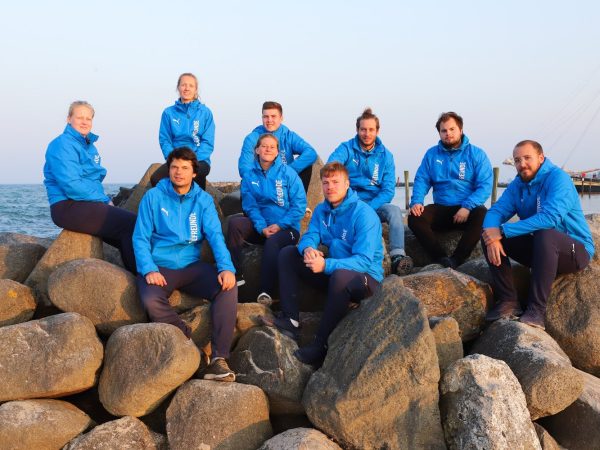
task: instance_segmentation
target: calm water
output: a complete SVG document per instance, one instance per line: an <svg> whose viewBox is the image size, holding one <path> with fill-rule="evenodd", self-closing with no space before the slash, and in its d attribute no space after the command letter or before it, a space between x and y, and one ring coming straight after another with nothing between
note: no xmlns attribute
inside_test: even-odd
<svg viewBox="0 0 600 450"><path fill-rule="evenodd" d="M61 230L51 222L45 188L41 185L0 185L0 232L7 231L22 233L43 237L56 237ZM600 213L600 194L580 196L584 213ZM397 188L393 203L404 209L405 197L404 188ZM109 195L117 194L120 186L131 187L131 184L105 184L105 192ZM426 199L426 203L431 203L432 199L430 195ZM503 190L499 189L499 196Z"/></svg>

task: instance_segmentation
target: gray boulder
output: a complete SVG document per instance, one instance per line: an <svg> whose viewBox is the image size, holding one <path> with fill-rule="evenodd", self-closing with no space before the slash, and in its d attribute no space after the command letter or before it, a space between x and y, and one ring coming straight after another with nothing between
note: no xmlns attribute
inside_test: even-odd
<svg viewBox="0 0 600 450"><path fill-rule="evenodd" d="M451 317L431 317L429 320L429 325L434 336L439 365L441 374L449 366L456 361L463 358L463 345L460 336L458 323Z"/></svg>
<svg viewBox="0 0 600 450"><path fill-rule="evenodd" d="M225 195L221 199L219 205L225 217L227 217L238 214L242 213L241 192L239 188Z"/></svg>
<svg viewBox="0 0 600 450"><path fill-rule="evenodd" d="M8 325L12 325L30 320L34 315L36 307L36 303L30 288L18 282L7 279L0 279L0 327Z"/></svg>
<svg viewBox="0 0 600 450"><path fill-rule="evenodd" d="M0 232L0 244L7 244L11 245L21 243L35 244L40 245L46 249L48 249L54 240L50 238L43 238L35 236L24 234L12 232Z"/></svg>
<svg viewBox="0 0 600 450"><path fill-rule="evenodd" d="M561 450L562 448L550 434L543 427L536 423L534 423L535 430L537 434L542 450Z"/></svg>
<svg viewBox="0 0 600 450"><path fill-rule="evenodd" d="M129 416L114 420L97 426L87 433L78 437L70 442L63 450L111 450L115 449L124 450L156 450L157 448L154 438L150 430L140 420Z"/></svg>
<svg viewBox="0 0 600 450"><path fill-rule="evenodd" d="M128 211L137 214L139 205L143 196L151 187L150 179L152 175L162 164L160 163L152 163L148 168L138 183L134 187L132 192L127 199L124 204L119 206Z"/></svg>
<svg viewBox="0 0 600 450"><path fill-rule="evenodd" d="M311 428L294 428L279 434L266 441L258 450L341 450L341 447L332 441L325 435L319 431Z"/></svg>
<svg viewBox="0 0 600 450"><path fill-rule="evenodd" d="M35 266L42 257L46 250L45 246L35 243L29 243L13 242L4 244L0 243L0 279L10 279L21 283L25 281Z"/></svg>

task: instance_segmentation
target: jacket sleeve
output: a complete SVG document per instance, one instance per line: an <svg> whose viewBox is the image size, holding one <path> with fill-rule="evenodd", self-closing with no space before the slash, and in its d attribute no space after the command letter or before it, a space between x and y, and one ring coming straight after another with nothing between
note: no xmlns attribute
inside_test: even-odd
<svg viewBox="0 0 600 450"><path fill-rule="evenodd" d="M166 161L168 156L173 149L172 137L171 128L170 118L166 110L162 113L159 131L159 142L163 155Z"/></svg>
<svg viewBox="0 0 600 450"><path fill-rule="evenodd" d="M297 174L293 171L287 171L288 195L288 203L289 207L287 212L280 220L278 224L281 229L292 228L298 230L300 229L300 222L306 211L307 201L302 182Z"/></svg>
<svg viewBox="0 0 600 450"><path fill-rule="evenodd" d="M264 217L263 217L258 204L254 195L252 192L251 182L247 177L242 179L241 188L242 209L251 221L256 231L262 236L262 230L268 226L267 222Z"/></svg>
<svg viewBox="0 0 600 450"><path fill-rule="evenodd" d="M255 153L254 148L256 144L257 140L257 136L255 136L255 133L251 133L244 139L240 155L238 162L238 171L241 179L243 179L246 172L252 168L254 161L255 157Z"/></svg>
<svg viewBox="0 0 600 450"><path fill-rule="evenodd" d="M427 152L423 158L415 176L413 184L413 190L410 203L410 208L416 204L424 204L424 200L431 187L431 182L429 162L429 152Z"/></svg>
<svg viewBox="0 0 600 450"><path fill-rule="evenodd" d="M208 155L208 160L214 149L215 129L215 125L213 115L211 111L207 107L205 110L205 116L203 119L204 128L200 134L200 143L197 154L202 155Z"/></svg>
<svg viewBox="0 0 600 450"><path fill-rule="evenodd" d="M290 132L290 146L293 153L294 154L300 155L292 161L288 166L294 169L298 173L310 166L317 160L317 153L315 149L297 134L293 132Z"/></svg>
<svg viewBox="0 0 600 450"><path fill-rule="evenodd" d="M202 228L203 234L207 239L210 245L214 255L217 267L217 271L220 272L227 270L235 273L236 271L231 260L230 254L226 246L219 219L214 203L210 196L203 206L204 206L204 211L202 215Z"/></svg>
<svg viewBox="0 0 600 450"><path fill-rule="evenodd" d="M154 262L151 254L152 250L151 245L154 228L153 214L150 196L147 192L143 197L138 210L138 214L132 238L136 262L137 270L140 275L144 276L151 272L155 272L159 271L158 267Z"/></svg>
<svg viewBox="0 0 600 450"><path fill-rule="evenodd" d="M380 189L376 196L367 203L376 211L384 204L392 202L395 194L396 179L395 178L395 166L392 154L388 152L386 154L382 177L382 181L380 185Z"/></svg>
<svg viewBox="0 0 600 450"><path fill-rule="evenodd" d="M484 204L491 194L493 182L493 172L491 164L486 154L481 150L479 150L474 167L476 167L474 183L475 184L474 191L462 202L461 206L470 210Z"/></svg>
<svg viewBox="0 0 600 450"><path fill-rule="evenodd" d="M308 228L302 236L298 244L298 250L301 256L306 248L311 247L315 249L319 246L321 242L320 233L320 222L323 217L321 206L317 206L311 219Z"/></svg>
<svg viewBox="0 0 600 450"><path fill-rule="evenodd" d="M516 204L515 199L519 197L515 183L511 183L500 197L497 202L493 204L487 212L483 223L482 228L498 228L516 214Z"/></svg>

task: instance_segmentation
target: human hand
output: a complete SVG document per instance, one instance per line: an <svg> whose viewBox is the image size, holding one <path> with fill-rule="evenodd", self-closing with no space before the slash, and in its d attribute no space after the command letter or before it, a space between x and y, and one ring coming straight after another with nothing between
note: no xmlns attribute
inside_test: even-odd
<svg viewBox="0 0 600 450"><path fill-rule="evenodd" d="M487 228L483 229L482 236L483 239L486 246L490 244L495 241L500 241L502 238L500 228L496 227L490 227L492 228Z"/></svg>
<svg viewBox="0 0 600 450"><path fill-rule="evenodd" d="M315 257L308 260L305 257L304 261L306 266L307 267L314 273L320 273L324 271L325 267L325 260L323 256L321 252L319 252L320 254L319 254Z"/></svg>
<svg viewBox="0 0 600 450"><path fill-rule="evenodd" d="M231 289L236 285L236 281L234 273L228 270L223 270L218 274L217 279L222 288L223 291L227 291Z"/></svg>
<svg viewBox="0 0 600 450"><path fill-rule="evenodd" d="M281 230L281 228L276 224L271 224L263 230L263 234L268 238L272 236Z"/></svg>
<svg viewBox="0 0 600 450"><path fill-rule="evenodd" d="M424 206L421 204L414 204L410 209L410 214L417 217L421 216L424 210Z"/></svg>
<svg viewBox="0 0 600 450"><path fill-rule="evenodd" d="M453 218L453 222L456 224L461 224L466 222L469 216L470 212L470 210L466 208L462 207L454 214Z"/></svg>
<svg viewBox="0 0 600 450"><path fill-rule="evenodd" d="M307 262L319 257L323 257L324 253L311 247L307 247L304 251L303 255L304 257L304 262L307 263Z"/></svg>
<svg viewBox="0 0 600 450"><path fill-rule="evenodd" d="M148 285L155 285L163 287L167 285L166 279L164 277L160 272L155 271L153 272L149 272L149 273L145 275L145 279Z"/></svg>
<svg viewBox="0 0 600 450"><path fill-rule="evenodd" d="M502 244L500 240L496 240L487 245L487 253L488 259L490 263L496 266L500 266L501 262L501 256L507 256L503 248Z"/></svg>

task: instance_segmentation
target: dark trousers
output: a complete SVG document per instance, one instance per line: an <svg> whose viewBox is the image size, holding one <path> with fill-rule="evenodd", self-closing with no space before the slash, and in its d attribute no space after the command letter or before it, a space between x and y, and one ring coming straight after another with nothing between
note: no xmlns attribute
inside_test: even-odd
<svg viewBox="0 0 600 450"><path fill-rule="evenodd" d="M194 179L194 180L204 191L206 188L206 178L210 172L210 165L204 161L199 161L199 168ZM152 187L156 186L157 183L162 179L169 177L169 168L166 163L161 166L151 175L150 180Z"/></svg>
<svg viewBox="0 0 600 450"><path fill-rule="evenodd" d="M461 207L460 205L450 206L435 204L426 205L423 212L420 216L408 215L408 226L412 231L420 243L425 249L432 259L436 260L440 258L448 256L442 247L433 231L448 231L454 229L459 229L464 230L455 250L451 256L459 263L461 263L468 258L475 247L481 236L483 220L487 211L486 207L482 205L472 209L466 222L461 224L454 224L453 217Z"/></svg>
<svg viewBox="0 0 600 450"><path fill-rule="evenodd" d="M227 236L227 246L230 251L233 263L237 273L242 273L242 249L245 242L264 245L263 253L260 272L260 292L265 292L274 298L278 281L277 273L278 256L281 249L289 245L294 245L298 242L299 232L293 229L283 229L278 232L267 239L256 231L251 221L248 217L240 216L234 216L229 221Z"/></svg>
<svg viewBox="0 0 600 450"><path fill-rule="evenodd" d="M551 291L552 284L558 274L564 274L576 272L586 267L589 262L589 255L582 243L554 229L538 230L531 234L523 235L510 238L503 238L501 242L506 253L509 257L522 264L531 268L531 278L528 297L527 308L532 308L543 314L546 309L546 303ZM513 282L510 262L508 257L502 256L500 266L491 265L488 260L486 248L482 241L485 257L488 262L493 281L493 289L496 302L517 301L517 295Z"/></svg>
<svg viewBox="0 0 600 450"><path fill-rule="evenodd" d="M316 340L326 345L329 336L348 311L349 306L351 302L358 303L363 299L371 296L380 288L380 283L367 274L345 269L336 270L330 276L323 273L314 273L304 264L302 255L300 255L296 246L286 246L279 254L280 302L281 309L285 316L299 321L299 310L297 296L300 282L308 284L319 290L327 292L327 299L320 324L316 336Z"/></svg>
<svg viewBox="0 0 600 450"><path fill-rule="evenodd" d="M202 262L198 262L181 269L158 268L168 284L164 287L148 284L143 276L138 274L136 281L141 301L150 318L154 322L168 323L177 327L187 336L188 329L185 324L170 305L168 299L172 292L177 289L191 295L207 299L211 302L212 342L213 356L228 358L236 322L237 308L237 286L227 291L222 291L217 279L218 274L215 266Z"/></svg>
<svg viewBox="0 0 600 450"><path fill-rule="evenodd" d="M51 205L51 217L54 223L59 227L72 231L89 234L100 238L105 242L119 249L125 268L133 274L137 273L132 238L137 215L123 209L99 202L64 200Z"/></svg>
<svg viewBox="0 0 600 450"><path fill-rule="evenodd" d="M310 184L312 173L312 165L303 170L298 174L302 182L304 189L305 193L307 193Z"/></svg>

